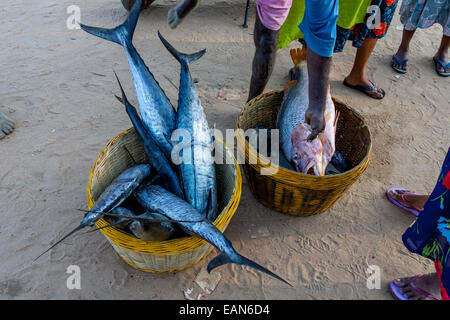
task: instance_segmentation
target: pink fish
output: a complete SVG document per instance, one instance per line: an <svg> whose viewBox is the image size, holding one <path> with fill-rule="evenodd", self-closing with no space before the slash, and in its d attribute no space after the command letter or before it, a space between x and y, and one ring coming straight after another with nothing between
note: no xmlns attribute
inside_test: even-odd
<svg viewBox="0 0 450 320"><path fill-rule="evenodd" d="M338 116L328 88L326 107L324 114L326 123L324 131L311 141L306 140L311 133L311 127L305 122L305 113L309 105L308 88L308 78L306 60L306 47L301 48L291 49L290 53L295 66L295 72L299 79L291 81L286 85L283 101L277 116L277 127L280 131L280 146L285 156L298 172L314 175L321 176L325 175L325 170L335 151L335 143L336 127Z"/></svg>

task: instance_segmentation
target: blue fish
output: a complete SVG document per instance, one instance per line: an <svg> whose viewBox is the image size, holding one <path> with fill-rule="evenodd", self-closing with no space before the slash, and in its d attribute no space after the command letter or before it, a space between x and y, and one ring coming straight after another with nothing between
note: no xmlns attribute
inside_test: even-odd
<svg viewBox="0 0 450 320"><path fill-rule="evenodd" d="M222 252L207 265L208 274L215 268L228 263L233 263L251 267L267 274L289 285L289 283L274 273L254 262L244 257L235 251L230 240L229 240L209 221L187 202L177 197L160 186L147 183L135 190L133 194L138 203L148 211L157 212L172 220L177 221L181 229L189 234L199 237L210 243Z"/></svg>
<svg viewBox="0 0 450 320"><path fill-rule="evenodd" d="M74 229L36 258L33 260L36 260L71 235L87 226L91 227L106 214L123 203L143 181L149 177L151 172L151 167L147 164L140 164L127 169L116 178L112 182L99 197L92 208L85 215L79 226Z"/></svg>
<svg viewBox="0 0 450 320"><path fill-rule="evenodd" d="M208 125L205 113L190 74L189 68L189 64L201 58L205 53L207 49L191 54L185 54L178 51L162 37L158 31L158 34L163 44L168 50L181 64L181 68L179 92L176 125L176 129L182 129L190 135L189 148L183 147L182 151L183 157L191 160L187 163L181 161L180 170L182 183L187 201L203 215L211 221L214 221L217 211L217 199L215 166L212 160L213 143L212 132ZM187 158L185 152L190 152Z"/></svg>
<svg viewBox="0 0 450 320"><path fill-rule="evenodd" d="M80 27L87 32L99 37L119 44L123 46L127 55L130 69L135 87L140 113L144 124L167 157L170 157L172 149L171 138L171 134L175 126L176 113L168 98L136 50L132 43L133 34L139 17L142 0L136 0L125 22L121 25L113 29L106 29L87 26L80 23Z"/></svg>

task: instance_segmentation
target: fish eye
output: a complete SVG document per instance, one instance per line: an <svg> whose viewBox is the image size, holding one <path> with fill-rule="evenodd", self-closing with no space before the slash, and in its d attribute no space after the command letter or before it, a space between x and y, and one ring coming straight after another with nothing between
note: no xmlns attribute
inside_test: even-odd
<svg viewBox="0 0 450 320"><path fill-rule="evenodd" d="M298 154L296 152L293 157L293 160L298 160L299 158Z"/></svg>

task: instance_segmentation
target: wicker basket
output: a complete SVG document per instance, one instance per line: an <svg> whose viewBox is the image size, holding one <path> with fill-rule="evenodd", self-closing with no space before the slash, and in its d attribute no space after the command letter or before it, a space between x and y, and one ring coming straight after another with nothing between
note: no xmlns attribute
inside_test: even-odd
<svg viewBox="0 0 450 320"><path fill-rule="evenodd" d="M366 169L369 163L371 150L371 137L369 129L361 115L343 103L333 98L336 108L340 113L337 127L336 140L336 148L349 163L352 169L341 174L324 176L320 177L300 173L277 166L278 172L272 175L260 175L261 168L268 168L269 159L257 153L255 149L249 145L241 131L237 135L238 148L240 152L245 153L245 163L243 167L251 192L262 204L272 209L283 213L300 216L318 214L332 207L342 195L358 178ZM274 128L278 111L282 101L283 91L270 91L253 99L246 104L237 120L237 128L243 129L243 131L260 126ZM253 158L258 161L248 161Z"/></svg>
<svg viewBox="0 0 450 320"><path fill-rule="evenodd" d="M190 267L208 255L214 247L198 237L190 236L159 242L153 242L141 240L113 227L109 227L101 230L120 257L133 267L142 271L160 273L178 271ZM96 160L91 171L87 188L87 201L89 209L93 206L95 201L108 185L123 171L134 164L128 152L130 152L135 161L139 163L146 162L147 158L142 146L132 127L109 141ZM235 164L216 164L216 175L218 191L218 204L220 212L214 224L220 231L224 232L236 210L240 200L242 180L240 171L233 154L221 141L216 140L224 147L223 156L227 155L234 160ZM109 223L102 219L97 222L98 227L105 226ZM216 157L218 152L216 143Z"/></svg>

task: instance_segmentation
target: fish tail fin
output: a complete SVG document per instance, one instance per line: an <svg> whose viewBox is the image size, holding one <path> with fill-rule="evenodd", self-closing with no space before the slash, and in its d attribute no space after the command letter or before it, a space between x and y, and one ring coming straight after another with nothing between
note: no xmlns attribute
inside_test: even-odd
<svg viewBox="0 0 450 320"><path fill-rule="evenodd" d="M306 61L306 54L307 50L306 46L301 47L303 48L294 48L290 50L290 52L291 58L295 66L296 65L297 65L303 61Z"/></svg>
<svg viewBox="0 0 450 320"><path fill-rule="evenodd" d="M214 269L222 265L229 263L233 263L251 267L262 272L267 274L291 286L291 284L277 275L265 268L247 258L244 257L235 252L230 255L225 252L223 252L212 260L210 262L207 266L207 272L210 273Z"/></svg>
<svg viewBox="0 0 450 320"><path fill-rule="evenodd" d="M204 49L198 52L192 54L188 54L182 53L177 50L163 37L159 31L158 30L158 35L163 44L167 49L180 63L184 63L189 64L199 59L206 53L206 49Z"/></svg>
<svg viewBox="0 0 450 320"><path fill-rule="evenodd" d="M104 39L123 45L123 38L125 38L131 42L138 19L140 11L142 4L142 0L136 0L126 20L123 24L116 27L117 28L109 29L88 26L80 23L80 27L85 31L89 33Z"/></svg>

